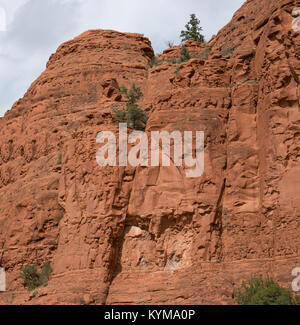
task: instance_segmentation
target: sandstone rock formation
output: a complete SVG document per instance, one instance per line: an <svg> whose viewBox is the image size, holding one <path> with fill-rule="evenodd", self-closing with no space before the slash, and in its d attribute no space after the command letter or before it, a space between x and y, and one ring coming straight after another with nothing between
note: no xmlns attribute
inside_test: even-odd
<svg viewBox="0 0 300 325"><path fill-rule="evenodd" d="M7 272L8 291L0 294L0 304L227 304L234 303L232 295L235 288L255 273L272 275L284 286L289 288L292 280L291 271L300 264L300 34L292 30L292 9L300 4L295 0L248 0L225 27L207 45L189 42L185 45L194 58L177 66L170 60L180 56L180 46L166 50L159 58L165 63L152 67L153 52L150 41L141 35L101 30L89 31L61 45L51 57L44 72L31 86L27 92L0 121L0 264ZM126 102L119 91L121 86L131 87L132 81L143 90L144 98L138 103L149 115L146 131L159 130L205 131L205 172L201 178L186 178L183 167L99 167L96 162L96 152L100 146L96 142L96 134L104 130L119 131L113 120L113 109L125 108ZM22 266L33 264L41 266L46 262L51 262L53 273L47 287L38 289L35 294L29 293L19 276Z"/></svg>

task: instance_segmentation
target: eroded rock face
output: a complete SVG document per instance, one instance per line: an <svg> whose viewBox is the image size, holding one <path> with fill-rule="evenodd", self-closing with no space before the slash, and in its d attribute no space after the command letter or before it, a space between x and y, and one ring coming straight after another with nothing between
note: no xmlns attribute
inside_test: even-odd
<svg viewBox="0 0 300 325"><path fill-rule="evenodd" d="M298 1L264 1L252 0L246 2L233 18L208 45L189 42L185 45L194 58L177 66L171 60L180 57L180 47L169 48L158 59L166 61L158 66L151 66L153 52L149 40L138 34L124 34L112 31L89 31L62 45L50 59L46 70L32 85L26 94L1 120L0 194L0 265L7 270L8 292L0 294L0 302L34 304L125 304L227 304L233 302L232 295L235 287L255 273L272 274L284 287L290 287L292 269L300 265L299 251L300 181L299 159L300 99L300 34L293 31L291 13ZM133 82L142 89L145 97L138 102L149 114L146 131L205 131L205 171L201 178L187 178L182 167L99 167L96 162L96 152L100 146L96 142L97 133L104 130L119 131L113 121L113 109L125 108L126 102L119 91L121 86L129 87ZM42 264L49 261L54 270L48 286L31 295L24 289L19 273L22 266L29 264Z"/></svg>

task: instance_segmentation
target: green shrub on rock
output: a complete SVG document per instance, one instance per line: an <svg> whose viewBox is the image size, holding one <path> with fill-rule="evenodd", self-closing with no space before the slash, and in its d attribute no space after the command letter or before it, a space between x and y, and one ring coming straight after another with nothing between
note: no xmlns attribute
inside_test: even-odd
<svg viewBox="0 0 300 325"><path fill-rule="evenodd" d="M270 277L268 277L264 280L262 276L255 276L250 279L247 283L243 282L241 288L236 291L234 295L236 302L241 305L290 305L295 304L295 301L291 294L288 290L283 288L278 284Z"/></svg>

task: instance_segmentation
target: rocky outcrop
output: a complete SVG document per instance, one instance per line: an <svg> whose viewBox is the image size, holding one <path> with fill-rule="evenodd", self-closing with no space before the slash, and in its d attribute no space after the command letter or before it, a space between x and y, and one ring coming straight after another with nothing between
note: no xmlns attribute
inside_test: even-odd
<svg viewBox="0 0 300 325"><path fill-rule="evenodd" d="M0 294L0 303L31 304L232 304L234 288L254 273L271 274L285 287L290 287L292 269L300 265L299 246L300 186L299 149L300 121L299 86L300 64L300 33L292 30L292 11L298 1L268 1L248 0L228 24L206 45L188 42L186 46L193 58L176 66L174 59L180 57L181 46L166 50L159 58L160 65L152 66L153 51L149 40L138 34L124 34L112 31L89 31L62 45L50 59L44 73L35 81L22 99L1 119L0 190L0 264L7 272L8 292ZM184 167L98 167L96 160L96 133L105 130L119 131L113 121L113 110L126 107L126 100L120 91L121 86L130 87L133 81L145 93L139 104L149 115L146 131L201 130L205 132L205 171L201 178L185 178ZM54 271L47 287L38 289L34 296L25 290L19 275L22 266L32 264L42 265L50 261Z"/></svg>

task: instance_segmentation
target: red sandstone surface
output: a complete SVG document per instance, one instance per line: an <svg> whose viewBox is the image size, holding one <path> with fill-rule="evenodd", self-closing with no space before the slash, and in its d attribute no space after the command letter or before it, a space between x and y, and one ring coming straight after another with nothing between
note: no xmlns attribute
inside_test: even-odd
<svg viewBox="0 0 300 325"><path fill-rule="evenodd" d="M149 40L141 35L104 30L89 31L61 45L50 58L46 69L25 94L0 121L0 264L7 272L7 292L0 294L0 304L233 304L233 291L254 273L271 275L284 287L291 288L292 270L300 264L300 33L293 31L291 12L300 2L293 0L248 0L225 27L207 45L189 42L185 45L194 58L177 66L166 60L180 57L180 46L168 49L158 58L167 62L159 66L152 66L153 51ZM104 130L119 130L113 122L113 109L125 107L126 101L119 91L121 86L129 87L133 82L142 89L144 96L138 105L150 114L146 130L174 130L205 131L205 171L201 178L186 178L182 167L98 167L95 154L100 146L96 141L96 134ZM32 263L41 266L50 261L53 271L48 286L39 289L33 294L26 290L19 275L22 267ZM57 162L61 152L62 164Z"/></svg>

